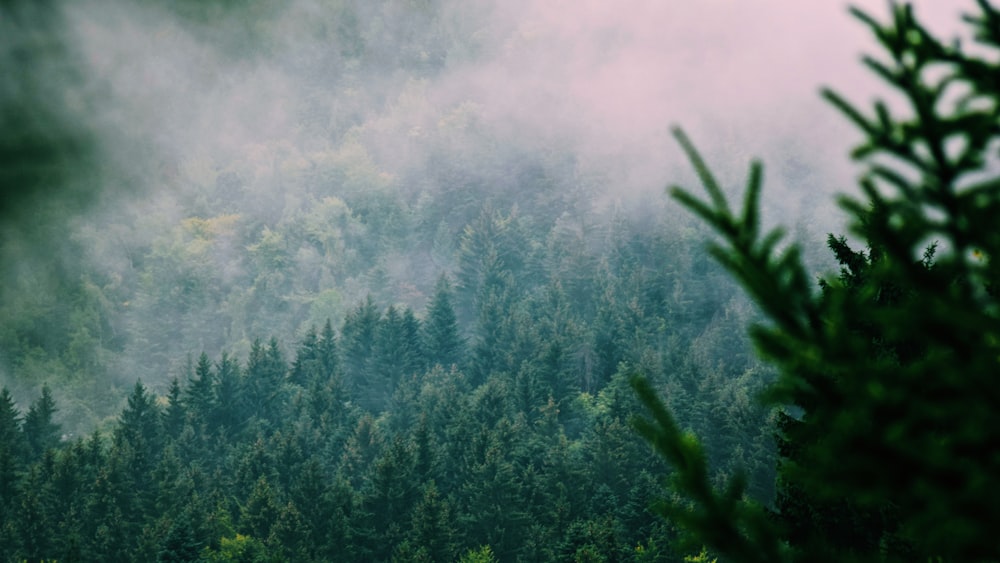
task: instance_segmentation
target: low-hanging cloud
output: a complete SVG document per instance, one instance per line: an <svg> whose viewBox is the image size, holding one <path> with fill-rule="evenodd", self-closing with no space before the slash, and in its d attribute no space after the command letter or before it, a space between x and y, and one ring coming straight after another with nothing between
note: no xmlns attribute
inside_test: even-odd
<svg viewBox="0 0 1000 563"><path fill-rule="evenodd" d="M59 119L92 138L99 170L83 184L92 196L45 224L59 226L60 237L38 235L25 228L5 228L4 257L16 256L18 265L3 268L8 279L25 271L61 270L34 266L87 258L97 270L124 271L131 267L129 248L149 243L208 206L207 193L254 200L238 207L264 226L277 222L286 211L310 204L289 179L325 183L316 170L348 160L366 187L419 191L423 187L399 183L409 171L431 168L440 153L482 155L492 151L492 142L530 152L560 151L573 154L576 172L602 177L603 189L594 205L649 196L666 199L662 188L674 181L693 188L694 178L669 132L673 124L687 129L726 183L740 186L748 159L760 156L767 166L765 218L809 226L809 236L843 229L830 194L851 190L856 172L845 156L860 135L818 95L828 85L864 106L886 90L859 62L862 54L878 52L871 35L839 1L605 0L387 2L298 0L187 12L167 4L87 0L58 8L58 37L76 71L68 74L50 52L44 60L56 71L23 73L42 86ZM918 0L917 13L936 33L957 34L958 12L975 8L972 1ZM856 4L884 21L888 4L867 0ZM340 28L354 21L361 36L345 38ZM12 82L0 87L0 102L15 94ZM353 178L339 179L348 190Z"/></svg>

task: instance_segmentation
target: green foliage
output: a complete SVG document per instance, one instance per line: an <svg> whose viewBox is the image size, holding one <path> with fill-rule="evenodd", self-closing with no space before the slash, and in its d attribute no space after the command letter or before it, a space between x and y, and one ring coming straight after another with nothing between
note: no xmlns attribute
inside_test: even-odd
<svg viewBox="0 0 1000 563"><path fill-rule="evenodd" d="M743 498L745 483L743 478L732 478L723 492L716 492L711 484L706 457L700 444L695 437L680 430L654 391L644 379L634 378L632 383L640 399L653 416L652 421L638 417L634 422L636 429L676 470L672 477L673 487L685 496L680 499L661 501L657 509L663 516L682 525L699 539L733 560L763 563L781 561L786 557L777 536L771 528L761 509Z"/></svg>
<svg viewBox="0 0 1000 563"><path fill-rule="evenodd" d="M423 325L423 329L427 360L430 365L439 365L447 369L458 364L463 352L464 343L459 331L459 327L452 303L453 296L450 282L446 276L442 275L436 283L435 288L427 309L427 317Z"/></svg>
<svg viewBox="0 0 1000 563"><path fill-rule="evenodd" d="M23 430L29 450L30 459L35 460L40 459L45 451L58 446L60 439L60 426L54 422L53 417L58 410L48 385L43 385L40 397L32 403L24 418Z"/></svg>
<svg viewBox="0 0 1000 563"><path fill-rule="evenodd" d="M225 537L221 538L219 547L214 549L207 547L202 550L201 555L202 559L214 563L268 563L281 560L269 554L267 547L261 541L247 535L236 534L233 538Z"/></svg>
<svg viewBox="0 0 1000 563"><path fill-rule="evenodd" d="M484 545L477 549L469 549L459 560L460 563L496 563L498 560L493 553L492 548L488 545Z"/></svg>
<svg viewBox="0 0 1000 563"><path fill-rule="evenodd" d="M759 207L761 165L752 164L741 210L733 212L721 187L683 132L675 132L709 195L705 202L678 188L672 195L722 235L710 252L742 284L770 321L751 330L760 354L779 368L779 378L766 395L773 404L790 408L782 422L779 509L791 551L781 552L779 538L752 504L740 499L740 480L731 480L722 494L710 488L704 455L696 441L678 429L650 386L638 380L635 388L654 417L636 426L677 469L674 481L686 500L667 504L668 513L690 527L697 537L719 553L742 561L810 560L992 560L1000 556L992 533L999 521L996 454L999 405L989 390L1000 343L995 284L1000 243L994 220L1000 208L1000 184L991 170L993 146L1000 132L1000 86L995 54L1000 50L1000 13L985 0L979 1L980 13L966 19L978 44L975 52L937 40L916 18L910 5L893 5L891 21L883 24L857 9L852 13L869 27L883 47L887 59L865 58L865 63L906 101L905 109L877 101L871 117L828 89L823 95L864 132L865 139L852 155L867 166L860 183L865 199L842 197L841 206L851 215L853 233L867 240L867 252L853 251L844 240L831 237L830 246L843 268L839 279L823 280L820 293L812 288L796 246L780 247L781 231L761 232ZM861 527L842 536L841 525ZM693 503L689 512L678 511L687 502Z"/></svg>

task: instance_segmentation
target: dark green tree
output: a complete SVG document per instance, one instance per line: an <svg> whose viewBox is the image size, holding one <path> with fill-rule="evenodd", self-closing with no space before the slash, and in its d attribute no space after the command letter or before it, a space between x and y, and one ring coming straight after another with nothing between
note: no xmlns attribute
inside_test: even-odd
<svg viewBox="0 0 1000 563"><path fill-rule="evenodd" d="M30 406L24 418L23 427L24 436L28 447L30 459L38 460L46 450L58 447L61 435L61 427L53 421L53 416L57 410L55 402L48 385L43 385L41 395Z"/></svg>
<svg viewBox="0 0 1000 563"><path fill-rule="evenodd" d="M358 307L346 315L341 332L341 348L345 381L349 395L355 396L368 386L368 379L371 375L374 352L378 329L381 319L380 313L369 295Z"/></svg>
<svg viewBox="0 0 1000 563"><path fill-rule="evenodd" d="M149 394L141 381L137 381L114 431L112 443L112 459L116 466L115 475L121 478L128 490L117 492L121 495L128 495L131 511L127 516L135 521L140 522L147 515L154 514L157 488L154 478L153 471L158 463L162 447L161 414L153 396Z"/></svg>
<svg viewBox="0 0 1000 563"><path fill-rule="evenodd" d="M19 533L20 559L31 560L44 560L52 558L53 554L52 509L54 502L50 483L42 473L41 464L35 464L29 471L24 482L24 492L21 498L20 509L17 514L16 523Z"/></svg>
<svg viewBox="0 0 1000 563"><path fill-rule="evenodd" d="M272 337L266 347L257 338L252 344L245 371L245 395L249 414L256 417L268 425L274 424L283 405L281 394L281 389L287 369L281 350L276 338Z"/></svg>
<svg viewBox="0 0 1000 563"><path fill-rule="evenodd" d="M428 304L423 324L424 344L427 361L430 366L439 365L446 369L457 366L463 355L464 342L460 332L452 302L452 292L451 285L447 277L443 273L437 280L433 294Z"/></svg>
<svg viewBox="0 0 1000 563"><path fill-rule="evenodd" d="M180 435L184 425L186 416L186 410L182 396L182 391L178 378L175 377L171 379L166 396L167 404L163 411L163 418L162 425L165 436L169 438L174 438Z"/></svg>
<svg viewBox="0 0 1000 563"><path fill-rule="evenodd" d="M319 376L322 368L319 347L319 339L315 326L311 326L307 331L300 342L289 373L289 379L292 383L303 386L308 385Z"/></svg>
<svg viewBox="0 0 1000 563"><path fill-rule="evenodd" d="M249 417L245 411L244 388L240 367L235 359L223 352L216 365L215 386L213 392L215 407L213 417L212 426L225 436L233 436L241 431Z"/></svg>
<svg viewBox="0 0 1000 563"><path fill-rule="evenodd" d="M194 368L193 376L184 389L184 404L191 421L196 427L207 424L212 420L215 403L215 375L210 361L206 353L202 352L199 356Z"/></svg>
<svg viewBox="0 0 1000 563"><path fill-rule="evenodd" d="M331 320L327 318L321 331L317 349L319 362L322 367L321 376L327 380L338 376L339 364L339 356L337 338L332 326Z"/></svg>
<svg viewBox="0 0 1000 563"><path fill-rule="evenodd" d="M156 562L161 563L173 563L201 561L200 553L201 545L196 536L190 514L184 512L172 523L156 556Z"/></svg>
<svg viewBox="0 0 1000 563"><path fill-rule="evenodd" d="M456 553L456 533L450 503L442 497L433 480L429 481L423 488L422 497L413 509L412 522L405 541L411 546L425 553L427 561L453 561Z"/></svg>
<svg viewBox="0 0 1000 563"><path fill-rule="evenodd" d="M261 476L254 485L241 509L240 526L245 533L256 538L268 538L274 526L278 520L280 509L278 498L276 493L266 477Z"/></svg>
<svg viewBox="0 0 1000 563"><path fill-rule="evenodd" d="M878 101L869 116L829 90L823 95L863 131L865 139L852 155L867 166L860 183L865 199L842 197L841 206L851 215L853 233L867 241L868 253L854 251L835 238L831 245L844 270L842 278L825 280L822 291L815 291L795 245L781 250L781 231L760 232L761 165L753 163L742 208L733 213L722 189L684 134L676 134L708 193L708 202L676 189L673 195L717 230L723 240L710 250L754 298L770 321L751 330L760 353L779 368L779 378L766 395L774 404L788 408L788 422L782 426L783 457L779 488L797 492L827 515L834 500L847 498L864 513L849 516L852 521L875 527L877 541L851 534L848 546L837 543L839 532L815 529L794 537L793 543L769 527L759 509L741 499L743 482L734 478L720 494L710 487L704 453L696 440L681 433L648 384L635 382L641 398L653 413L653 421L637 421L638 429L676 466L675 483L691 501L664 505L663 510L719 553L740 561L946 560L996 560L1000 555L993 532L1000 521L997 454L1000 402L990 391L1000 349L1000 310L994 284L1000 276L1000 234L993 225L1000 208L1000 183L992 166L1000 130L1000 65L1000 14L987 0L979 0L979 13L967 18L977 45L975 51L937 40L916 18L910 5L892 5L891 21L883 24L857 9L852 12L870 28L884 49L885 59L866 57L865 64L893 87L907 106L898 109ZM870 517L888 510L892 511L884 521Z"/></svg>
<svg viewBox="0 0 1000 563"><path fill-rule="evenodd" d="M22 432L20 426L20 414L7 388L3 387L0 391L0 508L5 514L9 514L13 509L18 490L17 486L26 449Z"/></svg>

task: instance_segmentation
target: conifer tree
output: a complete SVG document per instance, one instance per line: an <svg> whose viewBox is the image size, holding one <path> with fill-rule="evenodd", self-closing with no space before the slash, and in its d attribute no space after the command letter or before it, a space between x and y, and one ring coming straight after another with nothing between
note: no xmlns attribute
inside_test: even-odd
<svg viewBox="0 0 1000 563"><path fill-rule="evenodd" d="M25 452L27 448L24 442L24 436L21 432L20 415L8 390L5 386L0 392L0 558L11 561L14 557L14 551L19 542L15 525L20 508L20 476Z"/></svg>
<svg viewBox="0 0 1000 563"><path fill-rule="evenodd" d="M0 391L0 512L6 514L8 510L12 510L17 494L17 485L24 455L27 447L20 427L20 414L7 388L3 387Z"/></svg>
<svg viewBox="0 0 1000 563"><path fill-rule="evenodd" d="M252 344L246 367L245 383L246 387L245 394L250 414L255 415L261 420L269 424L275 422L281 401L279 396L287 367L276 338L272 337L265 349L258 338Z"/></svg>
<svg viewBox="0 0 1000 563"><path fill-rule="evenodd" d="M979 14L967 18L977 45L975 51L937 40L916 18L911 6L893 4L890 22L882 23L856 9L852 13L870 28L884 49L886 58L867 57L864 63L902 96L905 109L878 102L869 116L829 89L823 95L865 133L865 140L852 154L867 167L860 183L865 199L841 197L854 234L867 241L867 252L855 251L835 237L829 244L843 267L841 278L823 280L821 292L814 289L795 245L780 251L781 230L761 233L759 206L762 166L753 163L742 208L733 212L720 185L683 133L676 133L710 198L705 202L678 188L673 196L715 228L723 240L710 251L740 281L770 320L751 329L760 354L779 368L779 377L766 396L775 406L790 407L781 428L782 458L779 486L806 501L805 511L829 511L837 499L848 499L859 509L880 517L850 517L857 523L874 528L872 540L841 543L842 536L822 527L832 519L818 518L819 527L794 535L773 529L758 507L742 500L743 482L734 478L722 493L710 487L704 453L697 442L680 431L647 382L635 380L640 397L654 417L635 421L638 429L676 468L674 482L691 502L665 503L662 511L691 530L712 549L734 561L925 561L997 560L1000 555L994 532L1000 523L1000 456L1000 397L991 391L1000 353L1000 309L994 284L1000 277L1000 235L994 220L1000 213L1000 182L996 175L996 143L1000 135L1000 12L986 0L978 0Z"/></svg>
<svg viewBox="0 0 1000 563"><path fill-rule="evenodd" d="M337 376L339 367L337 338L332 326L331 320L327 318L320 334L318 345L318 357L322 370L321 375L324 379L323 383L326 384L328 380Z"/></svg>
<svg viewBox="0 0 1000 563"><path fill-rule="evenodd" d="M244 404L242 379L238 362L224 351L216 365L216 373L214 393L215 410L213 420L213 426L219 430L229 435L242 429L247 417L243 409Z"/></svg>
<svg viewBox="0 0 1000 563"><path fill-rule="evenodd" d="M58 447L60 439L60 426L53 421L53 416L57 410L55 402L48 385L43 385L39 398L31 404L23 422L23 431L29 450L30 459L38 460L46 450Z"/></svg>
<svg viewBox="0 0 1000 563"><path fill-rule="evenodd" d="M345 317L341 333L341 347L345 380L349 392L353 395L365 386L371 370L378 327L381 321L381 315L370 294L359 306Z"/></svg>
<svg viewBox="0 0 1000 563"><path fill-rule="evenodd" d="M193 372L193 377L188 383L185 389L185 406L195 425L206 424L210 421L215 402L215 396L214 389L215 385L214 376L211 363L206 353L202 352L199 356Z"/></svg>
<svg viewBox="0 0 1000 563"><path fill-rule="evenodd" d="M183 403L181 387L178 378L174 377L170 382L167 393L167 405L163 412L163 417L162 426L167 437L172 438L179 436L184 425L186 414L186 410Z"/></svg>
<svg viewBox="0 0 1000 563"><path fill-rule="evenodd" d="M462 356L463 350L463 342L459 329L455 312L452 303L452 292L451 285L447 277L443 273L436 282L434 293L428 304L426 316L423 325L426 358L430 366L439 365L446 369L458 364Z"/></svg>

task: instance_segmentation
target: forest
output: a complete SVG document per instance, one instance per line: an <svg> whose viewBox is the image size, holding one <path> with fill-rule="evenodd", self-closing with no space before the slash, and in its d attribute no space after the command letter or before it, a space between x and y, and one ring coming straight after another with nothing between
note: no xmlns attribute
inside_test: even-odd
<svg viewBox="0 0 1000 563"><path fill-rule="evenodd" d="M827 164L809 160L810 142L774 140L776 195L770 195L755 160L735 214L711 167L748 154L729 136L704 140L674 129L668 150L687 158L695 174L672 162L656 172L639 156L660 146L595 151L590 135L640 144L596 120L593 131L569 127L578 99L547 128L533 122L564 102L512 103L503 83L475 70L557 48L564 30L533 11L534 25L490 2L400 1L254 2L15 4L0 9L1 69L17 68L15 87L0 88L0 521L0 561L995 561L997 400L989 390L1000 345L993 263L1000 240L990 225L1000 198L995 177L1000 98L995 60L934 36L905 4L853 16L885 53L863 64L904 98L860 110L832 89L821 96L865 137L851 155L864 169L859 188L838 202L849 223L843 237L799 229L792 244L761 226L761 205L825 228L829 194L820 187L792 196L779 186L814 183ZM1000 46L1000 14L983 0L966 22L971 38L995 55ZM622 30L600 25L602 53L633 54Z"/></svg>

